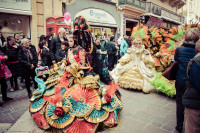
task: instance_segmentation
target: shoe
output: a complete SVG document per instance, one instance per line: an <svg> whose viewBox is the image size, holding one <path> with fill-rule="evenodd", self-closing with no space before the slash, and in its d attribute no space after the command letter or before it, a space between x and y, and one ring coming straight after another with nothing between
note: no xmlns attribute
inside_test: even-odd
<svg viewBox="0 0 200 133"><path fill-rule="evenodd" d="M14 88L12 86L10 89L10 92L14 92Z"/></svg>
<svg viewBox="0 0 200 133"><path fill-rule="evenodd" d="M3 105L4 104L0 103L0 107L3 107Z"/></svg>
<svg viewBox="0 0 200 133"><path fill-rule="evenodd" d="M182 126L176 126L175 129L180 133L182 132Z"/></svg>
<svg viewBox="0 0 200 133"><path fill-rule="evenodd" d="M3 98L2 100L6 102L13 100L12 98L6 97L8 98Z"/></svg>
<svg viewBox="0 0 200 133"><path fill-rule="evenodd" d="M28 93L28 98L30 99L32 97L32 93Z"/></svg>
<svg viewBox="0 0 200 133"><path fill-rule="evenodd" d="M24 89L20 86L17 86L16 88L17 90L21 90Z"/></svg>

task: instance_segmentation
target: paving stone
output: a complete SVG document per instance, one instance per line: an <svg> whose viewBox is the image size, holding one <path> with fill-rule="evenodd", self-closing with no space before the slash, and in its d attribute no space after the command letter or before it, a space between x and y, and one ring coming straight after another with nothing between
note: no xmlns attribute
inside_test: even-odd
<svg viewBox="0 0 200 133"><path fill-rule="evenodd" d="M3 114L4 115L12 112L12 110L10 109L2 112Z"/></svg>
<svg viewBox="0 0 200 133"><path fill-rule="evenodd" d="M170 132L174 130L172 129L174 128L164 125L163 124L162 129L164 129Z"/></svg>
<svg viewBox="0 0 200 133"><path fill-rule="evenodd" d="M11 113L10 112L11 117L15 120L16 120L28 110L26 109L24 110L15 111Z"/></svg>
<svg viewBox="0 0 200 133"><path fill-rule="evenodd" d="M165 124L167 120L162 117L155 115L154 114L151 118L152 122L157 122L163 124Z"/></svg>
<svg viewBox="0 0 200 133"><path fill-rule="evenodd" d="M153 122L150 124L157 127L161 127L162 125L162 124L157 122Z"/></svg>
<svg viewBox="0 0 200 133"><path fill-rule="evenodd" d="M2 133L8 130L12 125L11 123L0 123L0 132Z"/></svg>
<svg viewBox="0 0 200 133"><path fill-rule="evenodd" d="M13 123L15 121L11 116L10 114L5 114L7 115L1 115L0 118L0 123Z"/></svg>
<svg viewBox="0 0 200 133"><path fill-rule="evenodd" d="M170 132L159 128L151 125L149 125L144 128L142 130L143 133L170 133Z"/></svg>

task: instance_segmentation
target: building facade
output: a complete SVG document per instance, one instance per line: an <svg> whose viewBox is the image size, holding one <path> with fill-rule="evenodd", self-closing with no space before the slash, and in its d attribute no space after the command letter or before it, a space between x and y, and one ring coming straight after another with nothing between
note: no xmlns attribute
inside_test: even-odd
<svg viewBox="0 0 200 133"><path fill-rule="evenodd" d="M65 4L62 0L1 0L0 3L0 30L6 38L8 36L13 36L14 33L20 33L20 37L23 38L23 36L31 39L33 45L37 46L40 35L46 35L46 19L53 16L63 16Z"/></svg>
<svg viewBox="0 0 200 133"><path fill-rule="evenodd" d="M67 2L67 0L66 1L66 11L71 13L71 19L73 19L76 17L81 15L82 16L86 18L90 26L91 32L96 36L105 35L103 36L115 35L119 32L119 28L121 23L120 19L120 15L117 11L116 0L75 0L70 3Z"/></svg>
<svg viewBox="0 0 200 133"><path fill-rule="evenodd" d="M178 10L186 4L186 0L118 0L118 11L120 12L121 16L121 27L123 30L121 31L121 35L125 35L125 34L130 36L132 28L137 25L137 24L142 23L150 27L152 26L166 29L170 29L170 28L175 26L182 25L185 23L184 17L180 15L178 15Z"/></svg>
<svg viewBox="0 0 200 133"><path fill-rule="evenodd" d="M185 18L182 16L178 14L178 9L182 8L186 3L186 0L147 0L147 3L146 14L144 14L145 18L145 22L147 26L154 26L166 29L170 29L170 28L179 26L180 25L184 25L185 23Z"/></svg>
<svg viewBox="0 0 200 133"><path fill-rule="evenodd" d="M198 0L187 0L186 5L185 5L180 9L179 10L179 14L185 17L186 19L186 24L196 23L200 22L200 13L198 9L200 6L200 1Z"/></svg>

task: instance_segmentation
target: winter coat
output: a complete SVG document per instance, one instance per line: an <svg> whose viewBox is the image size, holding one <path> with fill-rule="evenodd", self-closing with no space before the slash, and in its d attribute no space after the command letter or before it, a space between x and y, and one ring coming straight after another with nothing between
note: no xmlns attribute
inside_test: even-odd
<svg viewBox="0 0 200 133"><path fill-rule="evenodd" d="M41 55L42 60L42 64L40 65L45 66L49 66L49 68L52 64L49 50L48 50L44 47L43 47Z"/></svg>
<svg viewBox="0 0 200 133"><path fill-rule="evenodd" d="M7 59L6 63L12 74L12 76L16 77L21 75L21 72L22 70L18 57L19 50L22 48L20 46L16 46L18 47L16 48L8 44L6 51L7 57L8 55L8 61Z"/></svg>
<svg viewBox="0 0 200 133"><path fill-rule="evenodd" d="M56 60L56 59L55 55L58 50L61 49L61 41L59 37L60 36L55 36L57 37L54 37L51 41L49 46L51 59L52 61L55 60Z"/></svg>
<svg viewBox="0 0 200 133"><path fill-rule="evenodd" d="M66 57L67 59L67 53L68 49L64 50L60 49L56 52L55 58L56 56L56 59L58 62L61 61Z"/></svg>
<svg viewBox="0 0 200 133"><path fill-rule="evenodd" d="M200 80L199 76L200 74L200 54L198 55L196 56L198 57L193 58L189 64L188 63L187 80L187 84L186 88L187 88L182 98L183 104L185 107L189 108L196 109L200 110Z"/></svg>
<svg viewBox="0 0 200 133"><path fill-rule="evenodd" d="M130 40L129 39L125 39L128 45L128 47L132 47L130 46L132 45Z"/></svg>
<svg viewBox="0 0 200 133"><path fill-rule="evenodd" d="M176 90L177 88L177 87L181 89L182 88L184 89L186 85L186 72L187 66L190 60L191 59L196 55L195 46L195 44L183 43L183 44L179 49L177 57L177 63L178 65L176 79ZM174 51L177 52L177 51L178 50Z"/></svg>
<svg viewBox="0 0 200 133"><path fill-rule="evenodd" d="M123 39L121 40L120 53L120 57L122 57L126 52L127 54L128 46L128 45L125 39Z"/></svg>
<svg viewBox="0 0 200 133"><path fill-rule="evenodd" d="M115 55L117 51L117 49L113 41L109 41L106 45L107 53L109 55Z"/></svg>
<svg viewBox="0 0 200 133"><path fill-rule="evenodd" d="M31 59L30 61L27 56L25 51L22 49L24 48L20 49L19 54L18 52L18 57L20 62L23 67L23 70L24 74L29 71L32 64L36 67L38 62L38 58L37 54L33 48L31 48L29 49L33 57L32 61Z"/></svg>

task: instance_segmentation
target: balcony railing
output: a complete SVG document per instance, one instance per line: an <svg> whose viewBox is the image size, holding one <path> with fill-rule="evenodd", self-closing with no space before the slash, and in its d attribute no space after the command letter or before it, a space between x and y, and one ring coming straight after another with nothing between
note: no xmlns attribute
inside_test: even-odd
<svg viewBox="0 0 200 133"><path fill-rule="evenodd" d="M169 19L177 21L183 23L185 22L185 18L184 17L179 15L176 13L169 10L165 8L150 2L147 2L146 5L146 11L147 13L151 13L162 17L165 18L169 18Z"/></svg>
<svg viewBox="0 0 200 133"><path fill-rule="evenodd" d="M119 0L118 2L119 6L122 5L128 5L136 7L141 9L146 10L146 2L142 0Z"/></svg>

